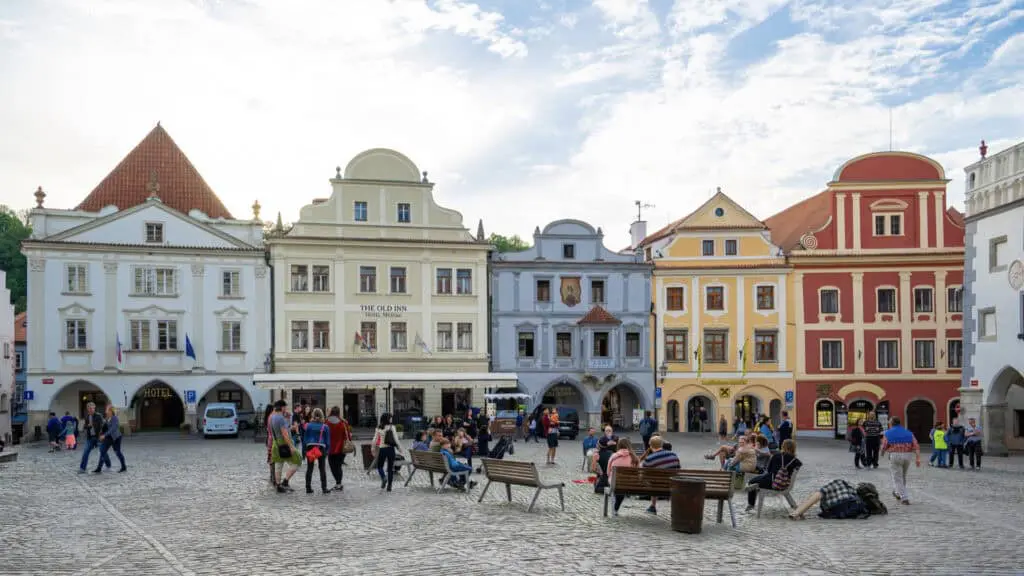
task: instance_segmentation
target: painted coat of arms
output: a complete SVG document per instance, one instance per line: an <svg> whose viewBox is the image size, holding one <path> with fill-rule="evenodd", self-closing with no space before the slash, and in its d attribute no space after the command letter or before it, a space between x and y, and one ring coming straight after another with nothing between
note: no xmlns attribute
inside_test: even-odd
<svg viewBox="0 0 1024 576"><path fill-rule="evenodd" d="M561 298L563 303L570 307L572 307L580 303L581 299L581 281L579 277L561 277Z"/></svg>

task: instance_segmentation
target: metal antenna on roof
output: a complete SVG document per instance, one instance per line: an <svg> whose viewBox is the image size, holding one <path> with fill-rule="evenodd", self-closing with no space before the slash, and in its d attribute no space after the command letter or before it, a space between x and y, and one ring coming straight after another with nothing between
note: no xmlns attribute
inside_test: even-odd
<svg viewBox="0 0 1024 576"><path fill-rule="evenodd" d="M649 208L655 208L655 204L645 203L639 200L635 200L634 203L637 208L637 217L636 221L638 222L642 221L642 209Z"/></svg>

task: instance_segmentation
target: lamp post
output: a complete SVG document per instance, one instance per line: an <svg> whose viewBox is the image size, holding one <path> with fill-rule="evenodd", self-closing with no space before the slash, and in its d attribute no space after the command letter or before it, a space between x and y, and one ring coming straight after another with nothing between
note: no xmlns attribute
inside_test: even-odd
<svg viewBox="0 0 1024 576"><path fill-rule="evenodd" d="M667 362L663 361L659 368L660 381L663 385L668 373L668 369Z"/></svg>

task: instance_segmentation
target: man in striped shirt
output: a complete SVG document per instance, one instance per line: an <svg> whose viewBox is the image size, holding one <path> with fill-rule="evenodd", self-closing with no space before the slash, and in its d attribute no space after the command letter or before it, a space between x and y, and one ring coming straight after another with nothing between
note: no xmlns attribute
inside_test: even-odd
<svg viewBox="0 0 1024 576"><path fill-rule="evenodd" d="M678 469L681 467L679 458L674 452L664 449L664 440L659 436L652 436L649 441L649 449L641 464L642 468L674 469ZM646 511L652 514L656 514L656 504L657 498L652 497L650 506Z"/></svg>
<svg viewBox="0 0 1024 576"><path fill-rule="evenodd" d="M895 417L891 419L892 427L886 431L882 438L881 449L882 454L889 454L893 484L893 495L905 505L910 505L906 483L911 460L915 460L917 468L921 466L920 449L918 442L911 431L902 426L900 418Z"/></svg>
<svg viewBox="0 0 1024 576"><path fill-rule="evenodd" d="M868 418L863 425L865 437L866 461L864 466L869 467L878 468L880 444L881 436L883 432L883 428L877 417L876 412L871 412Z"/></svg>

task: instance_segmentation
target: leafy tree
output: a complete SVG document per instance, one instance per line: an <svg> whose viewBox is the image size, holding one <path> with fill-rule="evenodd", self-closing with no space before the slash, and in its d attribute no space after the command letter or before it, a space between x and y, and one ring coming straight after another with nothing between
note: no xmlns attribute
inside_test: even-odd
<svg viewBox="0 0 1024 576"><path fill-rule="evenodd" d="M19 213L5 206L0 205L0 269L5 270L7 287L11 292L11 304L15 304L16 314L25 311L27 304L27 266L26 259L21 253L21 242L30 237L31 231L26 224L26 212Z"/></svg>
<svg viewBox="0 0 1024 576"><path fill-rule="evenodd" d="M531 248L532 245L517 235L507 236L492 233L488 238L488 242L495 247L497 252L501 253L522 251Z"/></svg>

